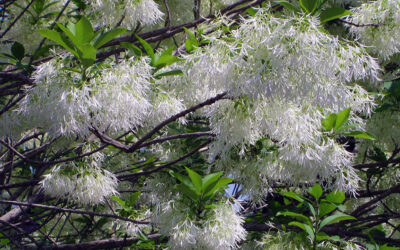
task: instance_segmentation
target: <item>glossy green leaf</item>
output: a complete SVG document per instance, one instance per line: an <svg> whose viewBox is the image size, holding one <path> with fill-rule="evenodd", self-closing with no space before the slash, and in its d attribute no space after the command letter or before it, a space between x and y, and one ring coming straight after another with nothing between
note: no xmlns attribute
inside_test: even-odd
<svg viewBox="0 0 400 250"><path fill-rule="evenodd" d="M66 27L60 23L57 22L57 25L68 38L72 43L73 45L77 46L81 44L78 38L76 37L75 32L75 24L71 23L73 22L68 22Z"/></svg>
<svg viewBox="0 0 400 250"><path fill-rule="evenodd" d="M397 80L387 81L389 82L384 82L384 86L387 91L388 91L389 95L393 96L397 98L399 98L400 96L400 79L395 79Z"/></svg>
<svg viewBox="0 0 400 250"><path fill-rule="evenodd" d="M24 46L20 43L18 42L14 42L11 48L11 52L12 54L16 59L21 60L24 58L25 54L25 50Z"/></svg>
<svg viewBox="0 0 400 250"><path fill-rule="evenodd" d="M386 244L379 246L379 250L397 250L400 248L396 247L387 246L387 242Z"/></svg>
<svg viewBox="0 0 400 250"><path fill-rule="evenodd" d="M75 36L79 44L83 44L90 43L91 41L94 37L94 31L92 26L88 19L84 16L82 16L82 17L75 25Z"/></svg>
<svg viewBox="0 0 400 250"><path fill-rule="evenodd" d="M318 0L299 0L300 5L301 7L307 14L312 13L315 11L318 5Z"/></svg>
<svg viewBox="0 0 400 250"><path fill-rule="evenodd" d="M169 171L170 174L176 178L182 183L187 186L188 186L188 187L193 185L189 178L186 176L182 175L178 173L176 173L171 170L172 171Z"/></svg>
<svg viewBox="0 0 400 250"><path fill-rule="evenodd" d="M323 192L323 191L320 185L316 183L316 184L313 185L313 187L309 188L308 191L315 199L316 200L318 201L321 196L322 196Z"/></svg>
<svg viewBox="0 0 400 250"><path fill-rule="evenodd" d="M288 216L294 218L298 220L306 223L310 225L312 225L312 223L310 219L311 218L306 217L305 215L293 212L287 211L285 212L279 212L275 215L280 216L280 215L284 216Z"/></svg>
<svg viewBox="0 0 400 250"><path fill-rule="evenodd" d="M113 194L110 198L118 203L122 208L126 210L127 208L128 210L128 208L125 203L126 202L122 200L118 197L114 195Z"/></svg>
<svg viewBox="0 0 400 250"><path fill-rule="evenodd" d="M126 200L126 204L130 206L134 205L134 204L138 199L140 197L141 193L142 192L138 191L136 192L135 192L129 196L130 197Z"/></svg>
<svg viewBox="0 0 400 250"><path fill-rule="evenodd" d="M300 11L300 9L296 6L289 2L285 1L275 1L275 3L279 4L290 10L295 11L293 12L299 13Z"/></svg>
<svg viewBox="0 0 400 250"><path fill-rule="evenodd" d="M139 57L142 56L143 53L141 49L134 45L134 44L126 42L122 42L119 44L125 48L130 50L131 51L137 56Z"/></svg>
<svg viewBox="0 0 400 250"><path fill-rule="evenodd" d="M96 49L100 48L102 46L113 39L126 32L126 29L124 28L115 28L99 36L96 40L93 45ZM130 44L129 42L128 44Z"/></svg>
<svg viewBox="0 0 400 250"><path fill-rule="evenodd" d="M178 184L174 186L174 188L181 192L184 195L188 198L196 202L199 201L200 196L196 192L194 188L188 188L188 186L183 184Z"/></svg>
<svg viewBox="0 0 400 250"><path fill-rule="evenodd" d="M337 209L337 206L335 204L328 202L321 202L320 206L319 207L319 216L322 217L332 212L336 209Z"/></svg>
<svg viewBox="0 0 400 250"><path fill-rule="evenodd" d="M216 172L218 173L213 173L205 176L204 178L203 176L202 182L203 192L206 193L210 191L217 183L219 178L222 176L223 172Z"/></svg>
<svg viewBox="0 0 400 250"><path fill-rule="evenodd" d="M144 40L138 36L136 35L135 35L138 40L141 44L145 50L148 56L151 58L152 62L153 63L154 63L155 59L155 56L153 48L151 47L149 43L148 43ZM153 66L155 65L151 65Z"/></svg>
<svg viewBox="0 0 400 250"><path fill-rule="evenodd" d="M291 225L296 226L300 228L310 236L313 241L315 237L315 235L312 228L307 224L302 223L300 222L294 221L292 222L291 222L287 225Z"/></svg>
<svg viewBox="0 0 400 250"><path fill-rule="evenodd" d="M246 9L246 11L249 15L254 17L257 13L257 10L254 8L250 8Z"/></svg>
<svg viewBox="0 0 400 250"><path fill-rule="evenodd" d="M324 226L338 222L348 220L353 220L357 219L355 217L344 214L336 214L332 215L323 219L320 224L319 227L319 229L322 229Z"/></svg>
<svg viewBox="0 0 400 250"><path fill-rule="evenodd" d="M191 52L195 49L194 43L193 39L189 38L190 39L186 39L185 42L185 47L186 51L190 53Z"/></svg>
<svg viewBox="0 0 400 250"><path fill-rule="evenodd" d="M207 192L204 194L204 196L206 199L210 199L214 197L217 193L225 189L229 183L230 183L234 180L231 178L223 177L221 178L220 178L213 188L209 189L211 190Z"/></svg>
<svg viewBox="0 0 400 250"><path fill-rule="evenodd" d="M338 132L348 129L361 126L361 124L352 124L348 125L339 127L341 128L335 129L336 132Z"/></svg>
<svg viewBox="0 0 400 250"><path fill-rule="evenodd" d="M330 238L330 236L323 232L318 232L316 236L316 240L317 242L321 242L322 241Z"/></svg>
<svg viewBox="0 0 400 250"><path fill-rule="evenodd" d="M160 79L161 77L168 76L181 75L185 74L181 71L183 70L175 69L174 70L159 72L153 75L156 79Z"/></svg>
<svg viewBox="0 0 400 250"><path fill-rule="evenodd" d="M194 187L195 185L196 191L199 195L200 194L202 190L202 178L199 174L192 170L186 167L185 166L186 171L187 171L192 183L193 183Z"/></svg>
<svg viewBox="0 0 400 250"><path fill-rule="evenodd" d="M303 204L308 208L311 213L312 213L313 217L316 217L316 213L315 209L311 203L307 201L306 200Z"/></svg>
<svg viewBox="0 0 400 250"><path fill-rule="evenodd" d="M64 67L59 70L65 71L69 71L77 73L82 73L81 70L82 69L76 68L68 67Z"/></svg>
<svg viewBox="0 0 400 250"><path fill-rule="evenodd" d="M370 149L369 152L368 157L373 160L376 161L386 161L388 160L386 155L382 149L376 146L373 146L373 149Z"/></svg>
<svg viewBox="0 0 400 250"><path fill-rule="evenodd" d="M40 35L41 35L46 38L55 42L60 45L66 49L70 52L77 57L79 56L73 47L69 42L62 38L61 34L53 30L43 29L38 31Z"/></svg>
<svg viewBox="0 0 400 250"><path fill-rule="evenodd" d="M180 61L182 60L177 57L172 55L174 48L175 47L171 47L166 50L165 50L159 55L155 55L154 62L152 66L156 67L158 69L168 66L176 62Z"/></svg>
<svg viewBox="0 0 400 250"><path fill-rule="evenodd" d="M328 8L321 13L320 16L321 23L322 23L337 19L345 16L352 15L352 12L343 8L339 7L335 7L331 8Z"/></svg>
<svg viewBox="0 0 400 250"><path fill-rule="evenodd" d="M294 199L302 203L306 200L306 198L296 193L292 192L283 192L282 195L283 195L290 198Z"/></svg>
<svg viewBox="0 0 400 250"><path fill-rule="evenodd" d="M340 204L344 202L345 198L345 193L342 191L332 191L334 192L330 192L326 197L326 201L327 200L333 203Z"/></svg>
<svg viewBox="0 0 400 250"><path fill-rule="evenodd" d="M347 108L340 112L336 115L336 119L334 127L335 131L337 130L345 124L349 118L350 114L351 108Z"/></svg>
<svg viewBox="0 0 400 250"><path fill-rule="evenodd" d="M372 140L376 140L376 138L374 136L367 132L361 131L350 131L348 132L344 132L343 135L354 137L367 139Z"/></svg>
<svg viewBox="0 0 400 250"><path fill-rule="evenodd" d="M94 64L94 63L96 59L96 54L97 50L90 44L79 45L78 58L80 61L86 68Z"/></svg>
<svg viewBox="0 0 400 250"><path fill-rule="evenodd" d="M328 117L322 120L322 124L323 128L327 131L331 131L334 128L336 120L336 114L330 114Z"/></svg>

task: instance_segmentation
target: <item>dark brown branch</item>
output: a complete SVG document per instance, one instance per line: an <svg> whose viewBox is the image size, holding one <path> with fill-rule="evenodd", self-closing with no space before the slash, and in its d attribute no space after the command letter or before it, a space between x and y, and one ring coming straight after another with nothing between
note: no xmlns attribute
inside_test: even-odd
<svg viewBox="0 0 400 250"><path fill-rule="evenodd" d="M188 153L177 159L166 164L160 166L152 170L148 171L144 171L118 176L118 179L121 181L127 180L129 179L139 177L137 176L149 175L171 166L193 155L197 153L212 141L213 140L209 139L194 150Z"/></svg>
<svg viewBox="0 0 400 250"><path fill-rule="evenodd" d="M170 123L180 118L205 106L206 106L210 105L224 98L227 94L227 92L223 92L223 93L217 95L201 103L183 111L165 120L158 125L152 130L144 136L137 142L128 149L127 152L133 152L141 147L141 146L146 140L151 138L151 137L165 126Z"/></svg>
<svg viewBox="0 0 400 250"><path fill-rule="evenodd" d="M379 201L392 194L400 192L400 184L397 185L389 189L385 192L376 196L375 198L361 205L354 210L351 214L351 215L356 217L363 213L364 210L369 208L372 207L376 206Z"/></svg>
<svg viewBox="0 0 400 250"><path fill-rule="evenodd" d="M349 21L347 21L343 19L339 19L341 18L337 19L339 21L347 24L352 26L359 27L366 27L370 26L374 27L378 27L381 25L379 24L359 24L353 23Z"/></svg>
<svg viewBox="0 0 400 250"><path fill-rule="evenodd" d="M393 159L386 161L378 162L374 163L360 164L354 165L353 168L358 169L370 168L377 167L382 166L380 167L385 167L389 164L396 164L400 163L400 157L398 158Z"/></svg>
<svg viewBox="0 0 400 250"><path fill-rule="evenodd" d="M111 214L109 214L94 212L78 210L74 209L62 208L55 206L51 206L38 204L22 202L5 200L0 200L0 204L18 205L21 206L34 207L46 209L50 210L54 210L60 212L68 212L78 214L83 214L95 216L106 217L118 219L125 221L128 221L137 224L149 224L149 222L144 221L140 221L134 220L129 218Z"/></svg>
<svg viewBox="0 0 400 250"><path fill-rule="evenodd" d="M78 250L83 249L81 250L100 249L114 249L119 248L128 247L135 243L139 241L141 239L134 237L130 237L132 238L117 238L102 240L97 240L89 242L74 244L69 244L54 246L43 246L39 249L48 250L52 250L52 249L56 250L59 249L74 250ZM150 234L152 235L147 235L146 237L151 240L156 240L160 238L162 236L159 234ZM27 247L24 249L37 249L39 248L33 247Z"/></svg>
<svg viewBox="0 0 400 250"><path fill-rule="evenodd" d="M7 33L15 24L23 15L33 3L36 0L31 0L28 4L21 12L13 21L5 30L0 36L0 39L4 37Z"/></svg>

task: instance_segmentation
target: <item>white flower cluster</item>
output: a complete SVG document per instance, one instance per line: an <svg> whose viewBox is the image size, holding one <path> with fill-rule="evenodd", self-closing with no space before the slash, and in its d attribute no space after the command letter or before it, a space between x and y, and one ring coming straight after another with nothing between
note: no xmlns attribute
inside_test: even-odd
<svg viewBox="0 0 400 250"><path fill-rule="evenodd" d="M83 205L93 205L103 203L105 198L119 193L116 190L118 183L117 178L110 172L96 168L83 168L70 165L61 165L56 167L48 174L44 176L45 178L41 182L42 188L44 189L45 193L51 196L62 199L67 199Z"/></svg>
<svg viewBox="0 0 400 250"><path fill-rule="evenodd" d="M210 117L211 127L217 136L210 152L212 159L221 159L224 170L236 177L242 176L241 182L259 186L266 185L265 181L269 179L288 181L294 184L305 181L312 182L321 179L335 180L332 187L354 191L357 186L358 178L351 168L352 156L327 133L322 131L321 120L331 112L335 113L348 107L352 108L351 122L364 123L354 114L359 113L369 116L374 105L372 97L361 87L352 82L366 80L377 83L380 70L376 61L366 53L365 48L339 39L325 32L316 17L297 17L277 18L261 11L254 18L246 19L240 28L232 32L233 39L216 39L210 37L211 43L208 47L199 49L187 58L183 82L177 81L176 87L180 88L187 103L195 103L225 91L236 100L226 100L205 109L203 115ZM258 140L269 137L277 145L276 153L254 165L239 168L237 159L229 159L233 149L247 162L245 151ZM255 175L262 184L251 183ZM268 185L258 191L268 190Z"/></svg>
<svg viewBox="0 0 400 250"><path fill-rule="evenodd" d="M371 46L370 51L375 55L384 60L388 60L393 55L400 52L400 26L398 25L400 22L400 0L380 0L378 1L372 1L361 5L360 7L352 9L353 15L348 18L351 22L358 24L375 24L379 25L378 27L368 26L358 27L349 25L349 30L362 42L366 45Z"/></svg>
<svg viewBox="0 0 400 250"><path fill-rule="evenodd" d="M195 219L190 216L191 212L187 205L177 201L171 201L158 205L161 209L154 219L154 221L160 228L162 233L170 236L169 244L172 249L233 249L237 248L237 243L246 238L246 232L242 225L244 221L236 212L233 204L228 201L217 204L215 208L207 212L204 219Z"/></svg>
<svg viewBox="0 0 400 250"><path fill-rule="evenodd" d="M138 61L128 60L109 68L103 69L101 73L93 77L89 82L81 80L79 74L61 70L62 66L60 62L52 61L42 64L33 74L36 86L31 89L16 111L19 115L19 123L28 128L40 127L51 135L56 136L62 135L69 136L86 136L90 134L89 128L93 126L115 132L132 128L141 124L148 113L151 106L147 98L151 77L151 68L144 58ZM2 119L0 123L4 128L8 128L9 121Z"/></svg>
<svg viewBox="0 0 400 250"><path fill-rule="evenodd" d="M113 26L120 22L121 22L121 25L130 29L134 29L138 24L145 25L152 25L156 23L162 18L163 14L159 9L157 4L152 0L126 0L122 1L108 0L87 0L87 3L91 6L90 10L93 11L98 20L99 24L102 25Z"/></svg>

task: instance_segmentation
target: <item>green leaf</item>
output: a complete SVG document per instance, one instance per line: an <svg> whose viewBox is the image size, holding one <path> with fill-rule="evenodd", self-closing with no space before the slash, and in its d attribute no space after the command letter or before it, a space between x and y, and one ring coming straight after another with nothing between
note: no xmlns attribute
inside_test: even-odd
<svg viewBox="0 0 400 250"><path fill-rule="evenodd" d="M60 23L56 22L57 25L69 39L72 43L73 45L77 46L81 44L79 40L75 35L75 24L71 22L68 22L66 27Z"/></svg>
<svg viewBox="0 0 400 250"><path fill-rule="evenodd" d="M85 1L79 0L72 0L75 5L79 8L83 10L85 9L87 5L86 5Z"/></svg>
<svg viewBox="0 0 400 250"><path fill-rule="evenodd" d="M396 80L385 82L384 81L384 86L387 91L389 92L389 95L391 95L397 98L399 98L400 96L400 79L396 79Z"/></svg>
<svg viewBox="0 0 400 250"><path fill-rule="evenodd" d="M185 74L181 71L183 70L175 69L174 70L159 72L154 75L154 76L156 79L160 79L161 77L168 76L181 75Z"/></svg>
<svg viewBox="0 0 400 250"><path fill-rule="evenodd" d="M342 191L333 191L328 194L325 199L333 203L340 204L344 202L345 198L345 193Z"/></svg>
<svg viewBox="0 0 400 250"><path fill-rule="evenodd" d="M155 56L153 48L151 47L149 43L148 43L144 40L138 36L136 35L135 35L138 40L141 44L145 50L148 56L151 58L152 62L154 64ZM151 65L153 66L154 66L154 65Z"/></svg>
<svg viewBox="0 0 400 250"><path fill-rule="evenodd" d="M3 238L1 239L0 240L0 244L3 245L3 246L8 244L9 242L10 244L10 240L8 238L4 238L4 236L1 232L0 234L0 238Z"/></svg>
<svg viewBox="0 0 400 250"><path fill-rule="evenodd" d="M194 189L195 188L189 188L185 185L182 184L178 184L174 186L174 188L181 192L184 195L188 198L196 202L199 201L200 196L196 192Z"/></svg>
<svg viewBox="0 0 400 250"><path fill-rule="evenodd" d="M299 0L300 5L301 7L307 14L312 13L315 11L318 5L318 0Z"/></svg>
<svg viewBox="0 0 400 250"><path fill-rule="evenodd" d="M79 44L85 44L90 43L90 42L94 37L94 31L92 26L88 19L84 16L82 16L82 17L75 25L75 36Z"/></svg>
<svg viewBox="0 0 400 250"><path fill-rule="evenodd" d="M113 39L126 32L126 29L124 28L115 28L99 36L96 40L93 45L96 49L100 48L102 46ZM136 45L135 47L137 48ZM129 42L128 44L130 44Z"/></svg>
<svg viewBox="0 0 400 250"><path fill-rule="evenodd" d="M124 209L128 208L125 203L126 202L122 200L118 197L114 195L113 194L110 198L115 201Z"/></svg>
<svg viewBox="0 0 400 250"><path fill-rule="evenodd" d="M306 223L310 225L312 225L312 223L310 219L310 218L307 217L301 214L293 212L287 211L285 212L279 212L275 215L279 216L281 215L285 216L289 216L296 219Z"/></svg>
<svg viewBox="0 0 400 250"><path fill-rule="evenodd" d="M322 241L330 238L330 236L323 232L318 232L316 236L316 240L317 242L321 242Z"/></svg>
<svg viewBox="0 0 400 250"><path fill-rule="evenodd" d="M336 214L332 215L323 219L320 224L319 227L319 229L321 229L325 226L334 223L346 220L353 220L357 219L355 217L344 214Z"/></svg>
<svg viewBox="0 0 400 250"><path fill-rule="evenodd" d="M173 46L162 52L161 55L155 55L154 62L152 66L157 67L155 68L159 69L177 62L182 60L177 57L172 55L174 48Z"/></svg>
<svg viewBox="0 0 400 250"><path fill-rule="evenodd" d="M188 177L175 172L171 170L172 171L169 171L170 174L179 180L179 181L187 186L191 186L193 185L189 178Z"/></svg>
<svg viewBox="0 0 400 250"><path fill-rule="evenodd" d="M322 201L319 207L319 216L322 217L330 213L336 209L337 207L336 205L329 202L324 202Z"/></svg>
<svg viewBox="0 0 400 250"><path fill-rule="evenodd" d="M223 172L216 172L218 173L213 173L205 176L202 180L202 191L205 193L209 192L217 183L219 178L222 176Z"/></svg>
<svg viewBox="0 0 400 250"><path fill-rule="evenodd" d="M41 35L46 38L55 42L63 47L69 51L74 55L77 57L79 56L73 47L69 42L62 38L61 34L53 30L45 29L43 29L38 31L40 35Z"/></svg>
<svg viewBox="0 0 400 250"><path fill-rule="evenodd" d="M287 225L292 225L296 226L300 228L304 231L310 236L312 240L314 240L315 236L313 231L310 225L302 223L295 221L291 222Z"/></svg>
<svg viewBox="0 0 400 250"><path fill-rule="evenodd" d="M188 34L190 38L192 38L196 40L196 38L193 32L190 31L190 30L185 27L183 27L184 31Z"/></svg>
<svg viewBox="0 0 400 250"><path fill-rule="evenodd" d="M128 199L126 200L126 204L129 206L133 206L133 205L137 200L139 197L141 193L142 192L138 191L130 195Z"/></svg>
<svg viewBox="0 0 400 250"><path fill-rule="evenodd" d="M350 131L348 132L344 132L343 135L354 137L367 139L372 140L376 140L376 138L374 136L367 132L361 131Z"/></svg>
<svg viewBox="0 0 400 250"><path fill-rule="evenodd" d="M97 52L96 48L92 47L94 46L90 44L83 44L85 45L80 45L79 47L78 56L79 54L78 58L80 61L86 68L94 64L94 63L96 59L96 52Z"/></svg>
<svg viewBox="0 0 400 250"><path fill-rule="evenodd" d="M202 190L202 178L199 174L192 170L186 167L185 166L186 171L187 171L190 178L192 182L195 187L198 194L200 194Z"/></svg>
<svg viewBox="0 0 400 250"><path fill-rule="evenodd" d="M14 42L11 48L11 52L14 57L20 61L24 58L25 54L25 50L23 45L22 44L18 42Z"/></svg>
<svg viewBox="0 0 400 250"><path fill-rule="evenodd" d="M234 180L231 178L224 177L220 178L213 188L212 188L207 192L204 195L205 198L208 199L212 199L216 194L222 190L224 190L228 184L232 182Z"/></svg>
<svg viewBox="0 0 400 250"><path fill-rule="evenodd" d="M379 249L380 250L398 250L398 247L393 247L387 246L387 242L386 244L380 246Z"/></svg>
<svg viewBox="0 0 400 250"><path fill-rule="evenodd" d="M322 120L322 125L323 127L326 131L330 131L334 128L336 120L337 115L335 114L330 114L328 117Z"/></svg>
<svg viewBox="0 0 400 250"><path fill-rule="evenodd" d="M127 49L128 49L134 53L135 55L139 57L143 55L142 50L133 44L128 42L121 42L120 44Z"/></svg>
<svg viewBox="0 0 400 250"><path fill-rule="evenodd" d="M300 9L296 6L290 3L291 2L283 1L275 1L275 3L279 4L290 10L295 11L293 12L299 13L300 11Z"/></svg>
<svg viewBox="0 0 400 250"><path fill-rule="evenodd" d="M189 35L189 37L185 42L185 48L189 53L193 51L196 47L199 47L199 44L197 40L195 35L185 27L182 28L186 31L185 32Z"/></svg>
<svg viewBox="0 0 400 250"><path fill-rule="evenodd" d="M387 161L387 157L383 150L376 146L373 146L373 149L369 151L368 157L373 160L376 161Z"/></svg>
<svg viewBox="0 0 400 250"><path fill-rule="evenodd" d="M189 53L193 51L195 48L194 44L193 39L189 38L190 39L185 40L185 47L186 51L190 52Z"/></svg>
<svg viewBox="0 0 400 250"><path fill-rule="evenodd" d="M347 121L350 115L351 108L347 108L340 112L336 115L336 121L334 127L334 129L335 131L344 125Z"/></svg>
<svg viewBox="0 0 400 250"><path fill-rule="evenodd" d="M246 11L249 15L254 17L257 13L257 10L254 8L250 8L246 9Z"/></svg>
<svg viewBox="0 0 400 250"><path fill-rule="evenodd" d="M76 68L68 67L64 67L59 70L65 71L69 71L78 73L82 73L81 70L82 69Z"/></svg>
<svg viewBox="0 0 400 250"><path fill-rule="evenodd" d="M303 204L309 209L313 216L314 217L316 217L316 213L315 209L311 203L307 201L306 200Z"/></svg>
<svg viewBox="0 0 400 250"><path fill-rule="evenodd" d="M311 195L313 195L316 201L318 201L321 196L322 196L323 192L323 191L320 185L316 183L316 184L313 185L313 187L309 188L308 191Z"/></svg>
<svg viewBox="0 0 400 250"><path fill-rule="evenodd" d="M347 129L357 127L362 125L360 124L351 124L346 126L342 126L334 131L338 132L341 131L342 131Z"/></svg>
<svg viewBox="0 0 400 250"><path fill-rule="evenodd" d="M343 8L338 7L334 7L332 8L328 8L321 13L320 16L321 23L322 23L337 19L344 16L352 15L352 12Z"/></svg>
<svg viewBox="0 0 400 250"><path fill-rule="evenodd" d="M302 203L306 200L306 198L296 193L292 192L283 192L282 195L283 195L290 198L294 199Z"/></svg>

